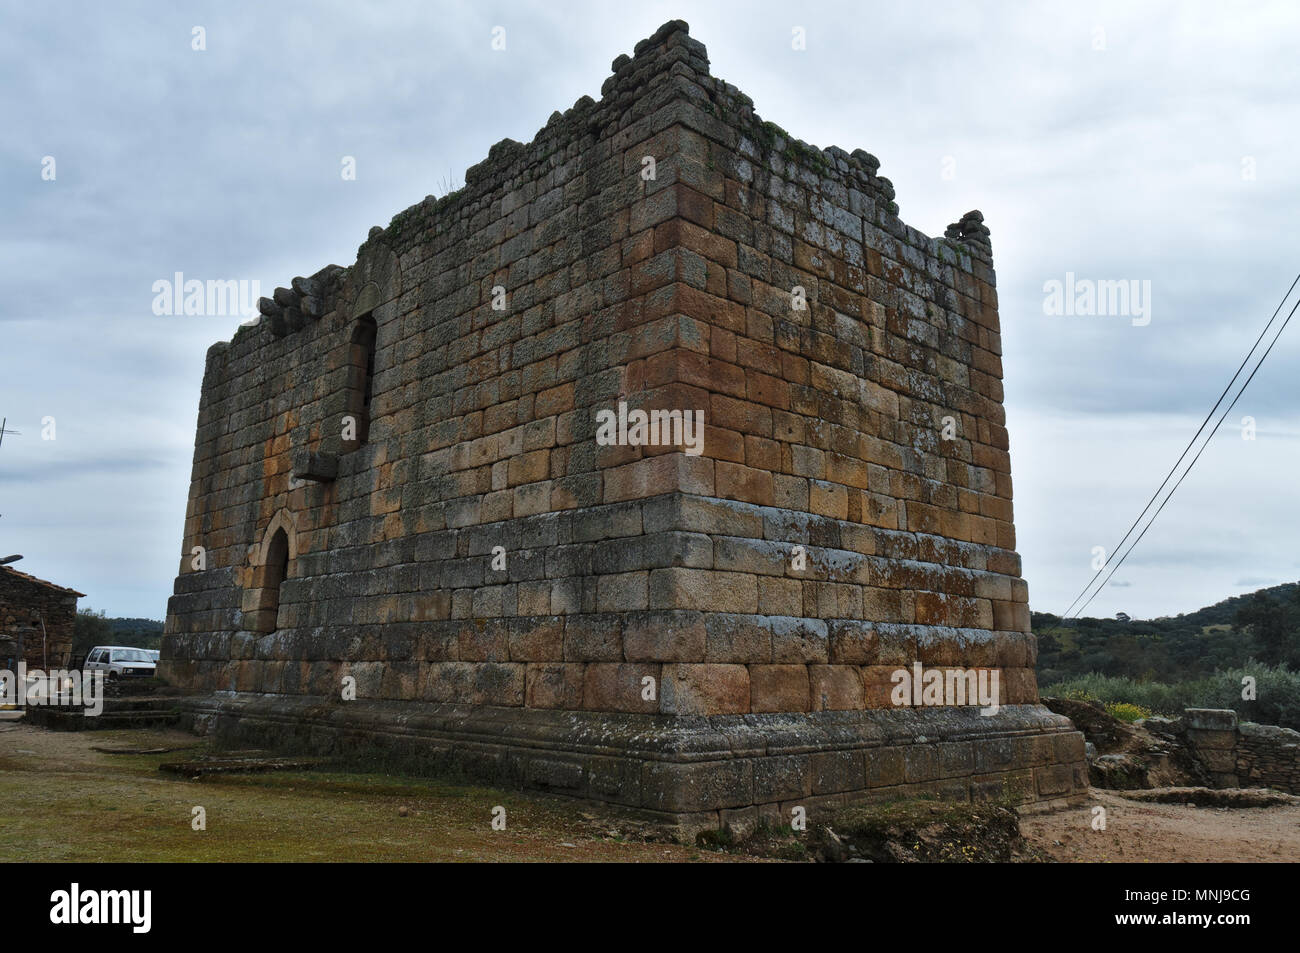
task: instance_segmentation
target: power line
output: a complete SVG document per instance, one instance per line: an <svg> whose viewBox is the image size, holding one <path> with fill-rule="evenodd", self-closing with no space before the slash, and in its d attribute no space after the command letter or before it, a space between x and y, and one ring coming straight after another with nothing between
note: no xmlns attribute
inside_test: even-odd
<svg viewBox="0 0 1300 953"><path fill-rule="evenodd" d="M1277 307L1261 332L1219 397L1206 415L1195 433L1188 443L1171 469L1153 495L1147 502L1142 511L1130 526L1120 541L1111 551L1116 552L1123 548L1124 544L1128 539L1139 524L1157 498L1164 489L1187 455L1222 402L1260 344L1261 343L1279 314L1286 301L1300 282L1300 273L1297 273L1290 286ZM1068 618L1075 607L1097 580L1097 579L1106 568L1104 563L1095 573L1082 590L1075 598L1060 617L1060 621L1044 634L1049 634L1053 631ZM1084 603L1084 608L1095 598L1096 592ZM1234 405L1244 391L1246 385L1243 385L1242 391L1238 393L1237 397L1233 402ZM1076 619L1082 612L1082 608L1075 615ZM1098 588L1097 592L1106 584L1103 582L1101 587ZM1262 364L1263 358L1261 357L1260 364ZM1290 316L1285 320L1289 322ZM1287 325L1284 321L1283 328ZM1293 307L1292 314L1296 310ZM1282 330L1279 329L1279 337ZM1265 357L1268 353L1266 349ZM1258 364L1255 369L1258 370ZM1272 344L1269 348L1271 351ZM1107 576L1107 580L1111 577Z"/></svg>
<svg viewBox="0 0 1300 953"><path fill-rule="evenodd" d="M1117 562L1100 585L1079 610L1078 615L1082 615L1087 606L1102 590L1149 529L1196 463L1251 382L1300 306L1300 301L1297 301L1251 373L1236 396L1220 417L1207 439L1182 475L1165 498L1143 530Z"/></svg>

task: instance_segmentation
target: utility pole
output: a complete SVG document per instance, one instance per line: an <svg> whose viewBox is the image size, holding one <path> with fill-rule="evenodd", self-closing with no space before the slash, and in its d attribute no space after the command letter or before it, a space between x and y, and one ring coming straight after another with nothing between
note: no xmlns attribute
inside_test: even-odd
<svg viewBox="0 0 1300 953"><path fill-rule="evenodd" d="M0 446L3 442L3 438L6 433L17 435L21 433L14 430L7 430L7 417L4 418L0 418Z"/></svg>
<svg viewBox="0 0 1300 953"><path fill-rule="evenodd" d="M3 442L3 436L6 434L20 435L19 431L7 429L6 425L7 423L7 417L0 420L0 446Z"/></svg>

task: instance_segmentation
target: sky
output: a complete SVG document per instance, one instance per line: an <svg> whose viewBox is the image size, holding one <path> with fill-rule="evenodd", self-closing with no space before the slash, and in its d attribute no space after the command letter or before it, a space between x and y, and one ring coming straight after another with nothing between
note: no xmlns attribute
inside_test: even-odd
<svg viewBox="0 0 1300 953"><path fill-rule="evenodd" d="M991 230L1000 301L1018 542L1034 610L1061 613L1093 575L1094 547L1112 550L1192 436L1300 269L1292 215L1300 202L1300 77L1294 59L1300 12L1293 4L729 3L66 3L57 7L3 0L0 14L0 412L11 431L0 445L0 551L25 555L17 568L87 593L80 607L161 619L179 563L204 351L232 334L240 318L154 314L155 281L173 278L259 281L262 294L331 263L350 266L369 229L430 194L444 194L502 138L530 141L552 113L598 93L614 59L669 19L682 18L708 50L712 72L751 96L757 113L813 144L871 151L895 186L903 220L931 236L976 207ZM1300 319L1284 335L1191 474L1087 614L1172 615L1299 576ZM1050 282L1136 281L1128 314L1052 314ZM1254 418L1254 440L1242 438L1245 416Z"/></svg>

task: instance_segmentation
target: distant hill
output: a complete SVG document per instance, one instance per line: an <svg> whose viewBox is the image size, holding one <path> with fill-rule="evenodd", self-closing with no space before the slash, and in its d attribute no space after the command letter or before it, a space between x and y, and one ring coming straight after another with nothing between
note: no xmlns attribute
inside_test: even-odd
<svg viewBox="0 0 1300 953"><path fill-rule="evenodd" d="M1300 583L1287 583L1239 596L1234 596L1190 613L1149 620L1083 617L1060 625L1060 616L1031 612L1033 629L1039 637L1039 683L1050 684L1094 672L1137 679L1179 682L1203 677L1221 669L1238 666L1251 659L1300 671Z"/></svg>
<svg viewBox="0 0 1300 953"><path fill-rule="evenodd" d="M1261 598L1281 603L1293 602L1300 591L1300 582L1296 583L1285 583L1248 594L1230 597L1212 605L1187 614L1165 619L1169 621L1183 620L1198 625L1232 625L1239 609L1253 600Z"/></svg>
<svg viewBox="0 0 1300 953"><path fill-rule="evenodd" d="M164 628L164 621L139 618L106 618L118 644L150 648L157 648ZM151 644L146 644L147 640L152 640Z"/></svg>

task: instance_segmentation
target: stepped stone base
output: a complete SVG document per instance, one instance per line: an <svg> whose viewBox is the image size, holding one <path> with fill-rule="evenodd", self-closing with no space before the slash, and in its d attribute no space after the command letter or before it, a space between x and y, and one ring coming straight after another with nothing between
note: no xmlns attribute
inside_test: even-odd
<svg viewBox="0 0 1300 953"><path fill-rule="evenodd" d="M933 708L695 717L503 708L373 700L342 702L334 698L219 692L182 701L184 724L221 742L338 757L375 766L424 773L457 773L509 787L527 788L619 805L632 813L686 831L723 827L744 831L759 823L788 824L796 806L809 815L853 801L928 794L954 800L977 800L1009 795L1040 809L1080 802L1088 789L1083 737L1068 720L1039 705L1008 705L992 716L981 716L977 708Z"/></svg>
<svg viewBox="0 0 1300 953"><path fill-rule="evenodd" d="M88 716L84 707L62 706L29 706L19 712L27 725L62 731L85 731L148 728L162 728L178 724L182 720L175 706L176 696L167 695L154 697L106 698L102 712L97 716Z"/></svg>

